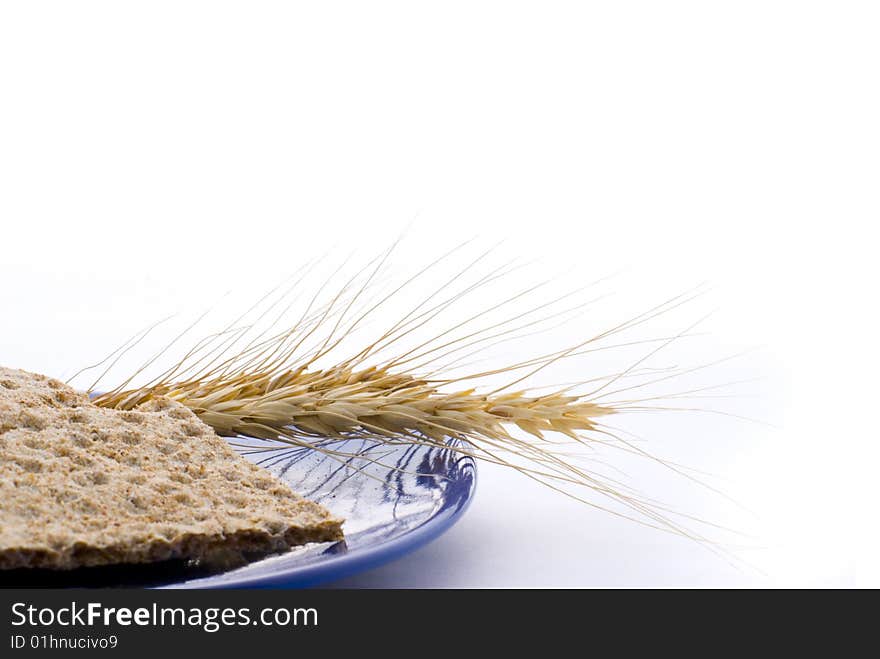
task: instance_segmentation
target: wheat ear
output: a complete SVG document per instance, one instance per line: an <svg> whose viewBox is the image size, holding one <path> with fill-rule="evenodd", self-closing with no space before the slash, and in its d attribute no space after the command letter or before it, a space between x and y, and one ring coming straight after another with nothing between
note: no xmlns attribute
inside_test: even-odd
<svg viewBox="0 0 880 659"><path fill-rule="evenodd" d="M342 342L395 293L437 265L446 255L430 264L390 294L356 314L355 310L389 254L374 261L365 280L358 287L351 278L321 306L318 291L294 326L271 336L257 335L243 346L238 342L255 326L229 327L196 343L176 365L142 387L129 387L134 378L166 350L116 388L95 397L96 405L127 410L158 396L169 397L187 406L219 434L228 437L244 436L314 448L334 456L324 439L365 438L386 443L405 443L441 446L510 468L588 504L644 524L704 541L703 537L672 520L662 505L646 500L615 479L581 467L563 456L558 436L586 445L616 442L616 448L642 454L601 423L603 418L616 413L615 405L598 402L603 390L634 373L642 360L615 374L586 381L602 383L586 394L571 393L572 385L540 395L529 389L516 389L524 380L557 361L592 351L594 343L690 301L694 294L680 295L603 333L568 348L500 368L454 377L435 364L445 358L462 359L462 351L478 351L489 342L501 341L530 329L536 322L522 319L548 306L549 302L479 330L448 338L482 313L392 358L377 359L403 337L414 332L463 297L510 271L499 267L456 294L436 301L440 294L483 259L484 253L363 349L327 368L316 364L336 352ZM571 493L567 486L582 486L628 509L629 513ZM484 377L517 372L514 381L486 393L479 390ZM537 286L496 304L493 309L517 302ZM657 340L659 348L686 334ZM239 346L230 357L226 355L231 345ZM449 439L464 440L450 446Z"/></svg>

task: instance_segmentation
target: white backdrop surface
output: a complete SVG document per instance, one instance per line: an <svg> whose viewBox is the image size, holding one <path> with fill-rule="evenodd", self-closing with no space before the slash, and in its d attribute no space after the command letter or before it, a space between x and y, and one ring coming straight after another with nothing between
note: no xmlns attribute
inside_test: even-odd
<svg viewBox="0 0 880 659"><path fill-rule="evenodd" d="M708 280L712 291L641 338L676 332L717 306L698 344L676 344L659 356L662 366L702 363L755 348L745 356L706 370L702 384L760 378L722 402L726 410L761 421L686 412L635 416L620 425L646 439L645 448L708 473L707 479L751 513L704 489L685 488L671 473L631 474L640 490L674 501L676 507L749 533L737 551L752 567L735 568L701 546L598 512L498 467L483 466L476 501L461 523L438 541L402 560L343 582L355 586L558 586L861 585L878 584L876 514L876 262L880 136L878 9L870 2L612 3L391 3L9 2L0 7L0 363L63 377L102 357L139 329L170 313L195 313L230 290L246 296L265 289L312 257L322 262L372 256L408 229L389 276L403 276L464 238L494 246L498 257L535 261L510 288L553 275L560 291L612 274L612 297L560 331L559 339L577 340L586 332ZM561 367L552 375L564 382L626 365L606 356ZM535 336L501 358L545 351L546 339Z"/></svg>

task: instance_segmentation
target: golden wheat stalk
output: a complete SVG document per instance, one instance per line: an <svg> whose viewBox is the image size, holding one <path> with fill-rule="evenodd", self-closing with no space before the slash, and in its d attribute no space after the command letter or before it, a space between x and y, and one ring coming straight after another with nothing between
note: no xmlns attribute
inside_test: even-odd
<svg viewBox="0 0 880 659"><path fill-rule="evenodd" d="M242 337L254 330L255 324L236 326L244 314L227 328L196 343L174 366L144 385L130 386L136 377L166 352L167 347L115 389L95 396L95 404L116 409L131 409L155 397L169 397L185 405L223 437L244 436L308 447L342 458L324 439L366 438L379 442L424 444L443 447L511 468L589 504L645 524L705 541L703 537L672 520L667 509L641 497L621 482L579 466L562 452L559 436L589 446L615 442L615 448L638 454L644 453L602 424L602 419L623 409L635 407L639 401L600 402L609 395L629 388L613 389L615 383L634 374L646 358L690 330L660 339L648 355L617 373L577 384L596 383L588 393L573 393L574 384L541 394L518 385L555 362L600 349L592 344L651 319L693 299L695 294L683 294L574 346L500 368L451 377L448 368L489 345L531 332L535 325L583 307L577 306L532 321L530 317L569 297L565 295L477 330L467 331L467 326L487 313L518 302L541 284L505 299L435 336L391 357L379 358L465 296L511 271L499 267L451 296L442 295L487 255L480 255L364 348L330 366L319 366L387 300L440 263L449 253L431 263L386 296L355 311L391 251L369 265L369 275L358 287L353 276L326 303L318 304L323 286L313 297L297 322L282 332L267 337L265 330L241 346ZM566 486L582 486L629 509L629 514L573 493ZM487 392L481 391L484 378L516 372L513 381ZM131 342L108 358L114 364ZM279 303L283 296L260 315L264 319Z"/></svg>

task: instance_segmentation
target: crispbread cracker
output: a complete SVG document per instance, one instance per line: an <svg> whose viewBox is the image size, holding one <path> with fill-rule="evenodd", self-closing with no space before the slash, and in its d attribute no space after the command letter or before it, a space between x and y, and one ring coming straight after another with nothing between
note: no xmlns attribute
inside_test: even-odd
<svg viewBox="0 0 880 659"><path fill-rule="evenodd" d="M341 539L341 522L320 505L302 498L269 473L241 457L185 406L167 399L157 399L129 412L97 408L85 395L45 376L0 367L0 569L31 567L62 569L118 563L142 563L170 559L193 559L212 564L235 565L250 556L278 552L303 543Z"/></svg>

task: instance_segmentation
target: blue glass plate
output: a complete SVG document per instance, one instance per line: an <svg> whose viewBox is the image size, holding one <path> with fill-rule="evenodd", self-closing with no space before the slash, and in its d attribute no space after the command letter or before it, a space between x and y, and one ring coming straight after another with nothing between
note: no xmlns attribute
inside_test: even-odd
<svg viewBox="0 0 880 659"><path fill-rule="evenodd" d="M465 512L475 490L476 465L474 460L451 449L402 444L390 445L363 440L325 441L320 446L335 453L331 457L309 448L268 446L256 440L238 440L233 444L245 457L268 469L304 496L321 504L345 519L343 541L309 545L220 574L187 579L165 586L176 588L259 587L303 587L341 578L385 563L410 552L442 534Z"/></svg>
<svg viewBox="0 0 880 659"><path fill-rule="evenodd" d="M326 439L312 442L323 451L243 437L227 440L245 457L270 471L301 495L319 503L344 520L344 540L331 543L313 543L221 573L175 561L140 565L115 565L63 571L36 569L7 570L3 575L4 588L83 587L230 588L239 587L305 587L349 576L399 558L438 537L455 523L470 505L476 483L476 461L454 450L457 440L450 440L446 447L433 447L402 442L381 442L365 439Z"/></svg>
<svg viewBox="0 0 880 659"><path fill-rule="evenodd" d="M401 444L381 444L364 440L323 440L320 448L335 452L332 456L309 448L287 447L239 437L231 442L245 457L271 471L301 494L322 504L344 520L344 541L307 545L218 574L178 561L141 565L121 565L62 571L21 569L4 572L3 587L113 587L126 586L172 588L303 587L341 578L385 563L412 551L441 535L464 513L474 494L476 474L475 460L451 449Z"/></svg>

